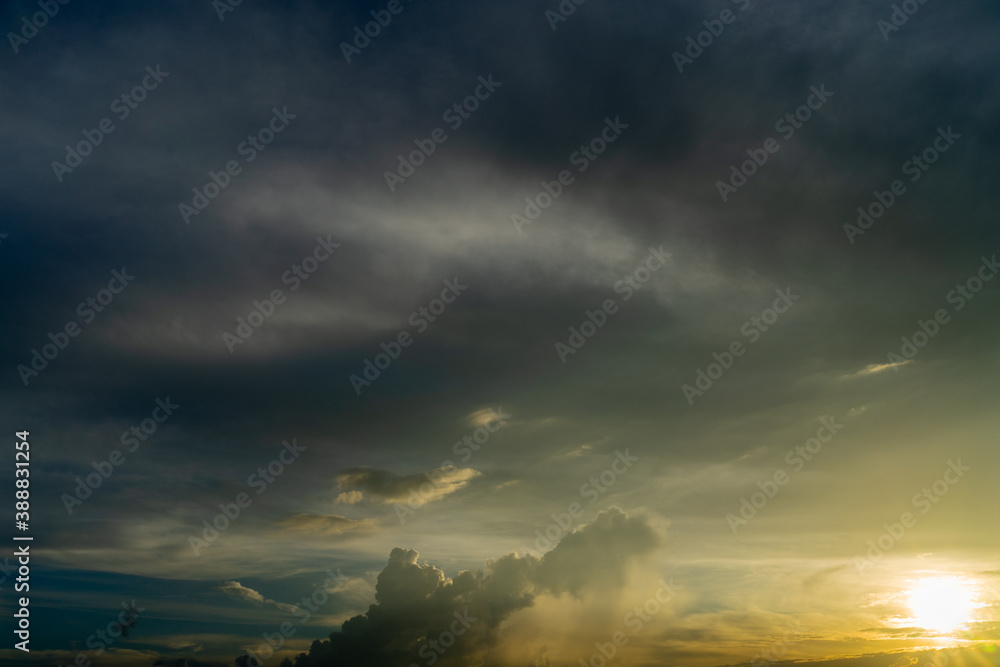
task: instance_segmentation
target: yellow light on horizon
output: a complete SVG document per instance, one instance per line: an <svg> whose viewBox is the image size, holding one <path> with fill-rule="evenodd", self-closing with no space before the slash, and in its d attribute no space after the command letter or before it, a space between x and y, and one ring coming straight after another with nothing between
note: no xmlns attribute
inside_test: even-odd
<svg viewBox="0 0 1000 667"><path fill-rule="evenodd" d="M915 624L925 629L946 633L952 632L961 626L970 621L975 607L974 593L963 580L955 577L934 577L919 580L914 588L907 592L908 601Z"/></svg>

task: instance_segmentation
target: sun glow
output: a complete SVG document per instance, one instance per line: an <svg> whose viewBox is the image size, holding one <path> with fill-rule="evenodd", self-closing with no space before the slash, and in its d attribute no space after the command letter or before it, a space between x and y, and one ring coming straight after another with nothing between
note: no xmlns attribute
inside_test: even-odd
<svg viewBox="0 0 1000 667"><path fill-rule="evenodd" d="M907 591L908 602L915 624L925 629L946 633L951 632L970 621L976 606L973 592L964 580L953 577L933 577L919 580L914 588Z"/></svg>

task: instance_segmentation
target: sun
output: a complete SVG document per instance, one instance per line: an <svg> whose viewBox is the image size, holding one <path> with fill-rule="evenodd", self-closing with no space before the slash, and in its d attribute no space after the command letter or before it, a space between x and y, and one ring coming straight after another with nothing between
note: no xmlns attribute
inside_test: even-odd
<svg viewBox="0 0 1000 667"><path fill-rule="evenodd" d="M946 633L951 632L971 620L975 606L974 594L963 580L955 577L934 577L919 580L914 588L907 591L908 602L915 624L925 629Z"/></svg>

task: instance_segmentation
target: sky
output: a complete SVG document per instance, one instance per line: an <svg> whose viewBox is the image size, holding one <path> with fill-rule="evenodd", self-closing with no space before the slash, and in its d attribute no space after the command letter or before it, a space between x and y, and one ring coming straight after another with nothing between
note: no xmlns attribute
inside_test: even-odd
<svg viewBox="0 0 1000 667"><path fill-rule="evenodd" d="M0 349L0 418L15 446L0 462L9 490L29 489L24 518L13 503L0 572L9 643L0 648L0 664L201 667L251 666L504 667L769 665L788 660L831 667L1000 665L1000 559L996 326L1000 323L999 202L1000 10L984 0L762 2L758 0L468 3L420 1L105 3L18 0L3 4L0 266L7 300ZM17 549L28 548L30 576L19 582ZM20 608L30 610L29 632L13 633Z"/></svg>

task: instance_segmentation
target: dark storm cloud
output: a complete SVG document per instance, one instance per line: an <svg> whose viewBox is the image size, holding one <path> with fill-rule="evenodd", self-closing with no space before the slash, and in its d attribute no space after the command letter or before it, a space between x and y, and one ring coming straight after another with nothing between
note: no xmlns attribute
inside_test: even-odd
<svg viewBox="0 0 1000 667"><path fill-rule="evenodd" d="M541 94L572 81L580 72L595 77L579 87L594 99L623 101L624 114L636 106L666 115L661 123L633 113L629 121L640 135L619 147L622 156L643 161L653 170L671 169L671 150L679 143L672 139L655 141L647 133L658 127L677 127L678 115L701 118L701 137L713 136L718 133L719 123L726 120L733 129L745 128L746 136L731 140L734 150L713 156L715 163L710 165L691 153L677 157L686 165L693 159L698 166L697 172L707 190L712 191L712 182L725 173L732 155L739 156L744 147L750 147L758 126L761 138L771 131L770 126L792 103L799 104L799 98L816 79L808 74L821 65L810 64L809 52L818 52L827 44L827 40L810 45L804 36L818 32L815 26L833 12L831 5L815 15L808 15L786 8L769 18L781 18L772 30L782 34L778 43L792 45L806 55L797 55L804 64L792 66L786 53L767 46L763 39L774 39L774 35L758 28L766 18L757 15L764 11L763 7L750 10L699 60L696 67L682 76L638 81L643 76L642 67L657 67L653 63L665 60L673 49L683 44L683 36L698 26L698 18L705 12L693 5L670 15L637 4L601 30L597 28L609 17L593 6L579 11L556 33L550 33L538 9L530 9L526 5L493 17L500 22L484 37L481 25L482 17L471 10L451 6L442 8L412 7L412 13L404 13L393 28L397 31L376 42L354 64L341 63L336 49L326 47L327 67L304 62L306 52L299 46L294 52L278 54L277 45L295 41L289 35L309 29L301 24L305 15L318 25L335 32L344 25L343 32L349 32L347 23L364 15L325 16L316 9L301 7L301 13L286 14L275 11L268 18L274 18L272 25L263 26L264 19L259 10L242 6L223 26L225 29L264 30L266 36L251 45L245 43L233 50L224 32L203 41L211 56L196 55L171 39L169 32L153 22L149 30L158 36L151 41L181 59L182 66L155 92L164 96L159 100L151 96L135 117L123 122L121 131L156 126L161 121L185 128L185 154L197 150L203 157L201 163L188 169L175 188L164 188L163 177L177 172L157 166L158 178L137 185L150 193L142 199L143 219L151 214L165 224L157 224L155 231L137 225L133 220L141 219L125 212L125 219L107 221L119 226L117 233L109 234L105 225L101 243L91 243L105 261L107 269L120 263L134 261L141 276L136 287L144 290L142 298L127 292L107 317L122 317L141 307L137 314L149 323L146 328L161 331L178 326L180 330L191 328L199 320L208 325L197 336L164 346L162 340L156 344L169 354L169 350L193 344L199 346L210 330L213 336L221 335L221 330L235 326L235 320L253 299L280 285L280 273L303 254L308 236L288 237L293 226L280 232L265 224L253 235L212 230L205 217L224 204L224 199L212 203L212 208L195 222L196 228L186 229L165 222L191 185L201 185L208 169L217 169L228 158L247 128L256 129L264 121L253 118L244 98L231 92L226 95L212 95L209 80L224 71L227 91L266 88L276 101L295 81L311 91L307 99L315 108L306 107L295 122L306 125L303 120L311 118L309 128L296 134L297 127L293 126L261 156L260 164L279 165L295 157L308 163L327 163L342 152L337 147L344 140L334 133L344 122L318 124L324 96L330 97L337 86L356 85L368 90L385 90L393 104L375 95L353 94L351 105L338 105L336 113L353 115L354 118L382 118L388 113L407 119L403 132L413 133L427 113L427 121L437 123L435 116L444 101L453 99L444 93L436 94L437 79L407 77L386 64L375 72L378 62L406 68L410 61L399 56L404 43L410 43L418 54L444 58L440 48L414 44L418 32L405 33L403 19L412 20L415 27L449 30L461 39L449 50L448 68L465 67L471 78L475 63L465 64L453 56L466 50L475 51L480 59L531 61L533 65L529 70L521 66L507 84L507 91L499 91L491 102L501 104L532 104L530 113L526 109L483 106L482 115L475 116L462 129L457 141L467 142L460 145L463 153L474 150L479 136L487 140L502 137L503 150L529 152L516 160L549 177L581 140L589 139L593 132L588 126L599 125L604 113L613 112L594 106L594 121L588 121L579 101L568 95L548 96ZM732 272L762 256L778 263L781 271L805 274L812 261L810 256L820 249L811 243L781 250L790 241L772 235L765 243L761 236L767 228L781 229L789 239L800 238L804 233L819 233L821 239L838 238L840 224L832 220L822 220L825 226L785 220L777 216L734 225L728 216L713 224L709 219L703 223L712 243L730 260L737 260ZM384 301L392 283L379 273L363 269L377 253L389 250L386 238L378 239L376 246L369 238L321 269L325 275L317 276L325 285L337 284L336 299L343 301L343 309L354 311ZM866 133L858 137L867 148L892 127L895 134L903 134L900 122L913 117L905 111L913 108L927 109L927 100L906 100L895 111L885 111L880 121L864 117L852 120L845 116L860 106L853 104L838 111L838 129L835 135L828 130L830 118L817 118L795 138L814 154L842 145L847 126ZM18 332L24 332L5 363L22 363L31 348L45 342L45 333L73 317L74 296L62 299L64 305L33 292L22 310L30 310L38 319L30 326L18 327ZM621 212L613 217L648 238L654 230L649 229L649 219L656 217L654 201L639 191L649 186L640 180L639 185L615 182L636 190L607 203L608 211ZM854 49L826 55L822 65L833 69L833 61L859 58L861 54L887 54L886 49L896 48L894 42L886 45L877 39L867 41L868 27L861 20L864 13L853 8L842 9L851 18L838 24L839 29L852 35ZM626 28L635 30L638 13L669 26L667 34L640 35L641 48L658 49L656 58L618 55L613 47L626 35ZM78 356L87 356L90 360L73 363L74 368L87 368L77 381L88 379L95 369L106 366L121 354L117 346L93 349L94 341L80 338ZM567 133L562 140L563 150L546 157L530 155L539 148L539 141L517 136L521 125L536 131L541 127L553 127ZM406 147L416 135L391 136L366 122L362 124L372 135L365 138L364 148L384 145L391 154ZM139 150L133 136L114 144L119 135L109 135L107 144L93 157L117 161L116 150ZM768 189L768 177L763 174L742 193L746 199L760 199ZM520 308L512 310L513 303L490 302L490 309L509 312L508 320L532 319L540 325L537 315L522 317ZM44 261L56 261L70 270L75 270L72 257L59 258L58 246L49 245ZM218 122L203 107L211 103L219 118L224 118L226 127L234 127L229 140L220 137ZM510 51L501 35L518 34L524 38L523 49ZM123 52L153 51L146 43L122 42L117 48ZM562 290L533 294L533 300L564 300L567 294ZM91 274L99 264L93 256L75 268L80 274ZM232 365L229 372L222 373L228 386L245 385ZM148 136L150 156L162 154L162 137ZM973 109L983 105L970 105L967 99L942 100L941 104L952 104L956 109ZM53 363L48 373L62 381L72 381L62 373L67 364ZM745 51L754 55L753 58L725 58L721 54L733 52L746 42ZM166 364L140 369L143 377L167 373ZM857 83L844 84L841 100L859 95ZM78 106L52 105L64 115L83 112ZM335 167L331 184L336 188L338 178L358 179ZM683 104L691 110L677 115L662 103ZM220 30L211 22L196 23L195 31ZM559 331L564 314L553 316L550 331ZM49 60L28 60L27 68L53 65ZM597 73L605 69L615 72L607 78L615 83L605 85ZM539 79L538 91L524 91L530 78ZM939 113L923 129L930 130L948 114ZM684 221L665 220L668 229L656 230L656 234L675 233L668 228ZM379 114L374 114L363 106L379 99ZM321 156L308 148L326 144L331 148ZM743 243L751 226L757 241L749 246ZM203 128L211 136L190 136L190 128ZM372 164L371 177L377 182L383 167ZM107 210L107 195L95 203L95 210ZM126 13L118 20L139 22L140 16ZM38 135L59 136L53 128L39 129ZM700 136L693 127L678 132L684 136ZM441 159L459 143L441 146ZM750 80L738 68L756 67ZM786 76L788 68L796 67L803 72L795 77ZM696 86L682 95L673 90L678 86ZM567 50L585 50L584 59L572 56ZM94 227L83 218L79 234ZM205 369L205 374L219 377L221 368ZM140 243L127 240L145 235L152 242ZM454 339L468 340L450 324ZM197 368L185 368L182 375L193 378ZM347 277L367 274L364 280L345 282ZM886 79L898 80L900 76L887 68ZM323 43L317 35L306 41L311 46ZM347 371L347 359L341 368L331 368L331 374ZM156 108L156 117L142 117L139 114ZM580 118L581 128L566 125L565 118L576 122ZM48 313L36 306L41 303L53 303ZM887 93L885 103L875 108L886 108L894 99ZM187 321L174 314L182 308L187 312ZM742 89L731 85L738 78L746 82ZM82 90L64 91L67 96L78 97ZM138 377L122 378L126 385L138 381ZM384 56L376 59L377 49L385 46ZM125 365L121 371L127 373L137 360ZM489 154L496 154L498 146L487 146ZM573 197L588 197L583 191L574 191ZM969 146L982 143L975 136L968 143ZM853 171L857 167L853 162L842 171ZM64 288L53 285L49 288L65 294ZM142 332L132 323L133 337ZM64 127L79 117L68 118L63 121ZM908 128L905 136L913 136L916 128ZM38 94L51 94L52 88L42 89ZM585 58L600 58L600 66ZM776 159L773 168L782 169L782 163ZM572 303L586 303L583 298L573 298ZM227 67L226 62L240 63L239 67ZM453 81L459 73L447 70ZM739 115L734 115L734 103L738 102ZM193 106L189 100L197 98L202 102ZM748 114L756 114L760 122L754 122ZM72 177L83 175L88 164ZM552 39L564 41L557 49ZM251 171L239 178L252 179ZM854 209L845 205L844 216ZM260 105L266 119L267 105ZM323 297L330 298L329 289L323 291ZM81 291L80 300L92 290ZM128 245L113 253L114 246ZM645 159L637 151L649 151ZM304 356L316 358L316 350ZM140 171L145 168L141 161L136 165ZM481 277L480 283L488 278L488 271ZM516 302L528 307L519 296ZM212 62L216 70L203 65ZM125 82L124 74L115 83ZM418 86L422 94L412 94ZM110 187L123 187L108 181ZM141 299L144 305L139 307L135 302ZM501 92L509 93L506 102ZM697 236L706 232L690 231ZM792 211L788 217L800 217ZM313 290L313 298L322 294ZM86 191L95 191L89 184ZM39 204L50 205L46 199ZM198 118L190 118L198 113Z"/></svg>
<svg viewBox="0 0 1000 667"><path fill-rule="evenodd" d="M567 592L577 594L588 585L593 585L595 580L604 580L612 586L621 586L624 582L625 566L630 558L652 552L661 541L652 528L640 518L631 518L623 512L613 509L599 514L597 518L583 530L569 534L553 549L542 558L538 570L538 580L545 589L558 593Z"/></svg>
<svg viewBox="0 0 1000 667"><path fill-rule="evenodd" d="M508 555L488 562L485 571L462 571L452 579L433 565L419 563L417 551L395 547L379 576L375 589L375 602L366 613L344 622L341 632L331 633L329 641L315 642L307 654L296 658L305 665L374 665L393 667L432 657L443 665L469 664L472 660L490 660L501 638L500 624L515 612L532 606L539 594L577 593L597 587L621 588L628 565L658 546L660 538L643 517L632 517L615 508L598 515L595 521L564 537L554 549L542 557ZM609 542L616 546L610 553L606 547Z"/></svg>
<svg viewBox="0 0 1000 667"><path fill-rule="evenodd" d="M475 66L497 63L507 81L494 99L466 124L457 139L439 150L486 151L492 155L520 152L510 160L546 176L561 164L578 142L588 139L613 101L639 134L621 147L622 154L658 170L694 161L706 189L728 167L728 156L739 153L770 126L826 68L878 53L887 64L884 69L862 69L856 77L885 78L866 85L873 90L904 77L888 65L896 42L886 45L871 37L864 11L845 6L837 27L856 48L818 57L831 40L808 41L834 12L832 3L814 14L788 8L750 10L683 77L663 76L659 66L697 25L707 9L693 4L671 14L636 3L613 17L597 6L579 10L557 33L550 33L538 8L524 5L491 16L494 25L484 33L482 15L458 6L415 7L349 67L340 61L338 50L319 37L319 30L344 34L366 15L362 8L336 16L302 5L296 14L243 7L219 27L210 15L199 22L193 9L184 17L203 46L194 51L176 41L166 26L173 17L161 13L158 20L136 12L123 12L111 26L97 28L87 23L76 24L68 10L62 17L66 30L117 32L130 24L149 23L143 38L115 42L119 53L101 57L100 65L115 63L114 75L104 67L91 68L96 74L65 69L66 56L19 60L33 82L84 75L72 88L35 85L56 117L37 120L60 125L36 128L35 137L75 136L82 117L97 119L118 89L131 83L129 66L140 55L172 56L178 66L164 66L172 75L108 141L71 179L88 179L85 185L53 188L57 195L75 187L77 195L104 191L89 207L74 207L78 236L97 229L95 220L87 220L116 201L113 219L101 222L102 236L90 240L91 256L60 256L59 247L48 240L43 262L60 262L63 274L94 275L103 259L101 270L133 261L137 263L145 307L140 314L153 330L170 327L171 311L183 308L196 319L212 319L214 332L233 325L242 305L271 289L307 235L293 238L266 225L250 236L212 228L204 222L225 200L219 199L189 230L173 224L175 204L229 156L242 136L262 124L271 104L279 104L296 84L309 92L298 120L307 130L295 125L258 159L276 166L293 158L327 165L341 157L348 129L365 131L354 151L375 155L383 145L387 158L410 143L426 118L428 130L437 123L440 110L465 90L456 83L489 70ZM839 130L831 135L826 116L818 118L796 138L814 150L844 146L841 138L855 126L866 152L884 136L912 136L914 128L901 128L913 108L927 109L931 98L900 100L886 93L877 118L847 118L859 105L837 111ZM757 243L746 246L746 222L723 233L719 223L704 222L718 248L740 246L737 266L750 264L754 254L776 260L782 272L806 272L807 257L818 248L803 245L778 253L785 240L773 236L763 243L762 230L780 227L793 238L814 227L773 217L753 221ZM346 275L358 275L378 251L369 240L341 258L318 278L343 285L339 295L348 310L383 300L389 283L376 272L353 285L342 281ZM77 296L62 299L63 306L38 291L27 293L20 309L35 314L34 327L27 321L17 330L24 333L6 364L23 362L29 349L45 341L44 333L71 318ZM123 360L117 346L94 346L94 341L80 340L73 369L81 369L77 382L89 381L96 370ZM622 210L621 224L651 233L646 224L630 221L651 218L655 206L634 192L609 203L609 211ZM694 137L715 136L721 124L743 133L731 139L733 151L712 156L723 161L709 164L694 154ZM122 385L167 380L167 362L141 368L137 359L118 364ZM490 309L509 312L507 320L532 320L542 326L538 311L518 297L489 302ZM132 165L128 173L155 170L156 178L134 183L97 174L100 162ZM216 366L203 369L225 393L246 384L232 365L227 371ZM407 75L420 60L402 56L420 55L430 71L448 73L448 79ZM125 316L140 298L128 292L108 317ZM59 359L48 372L52 384L72 382ZM760 199L767 188L763 174L745 193L747 199ZM337 86L367 91L351 95L349 106L335 101ZM92 100L89 105L52 104L52 94ZM194 364L175 372L200 385L205 383ZM577 309L566 305L564 313L552 314L548 331L559 331L566 314ZM841 99L859 95L866 83L845 82ZM667 31L643 31L636 42L637 24L660 21ZM441 43L429 37L447 34L459 38L446 49L421 43ZM936 36L915 24L899 40ZM397 118L394 134L371 122L373 118ZM248 105L246 93L266 89L268 101ZM566 292L533 294L533 300L565 301ZM50 169L37 144L31 148L38 170ZM968 99L941 98L958 109L977 109ZM221 30L241 30L256 35L253 41L237 40ZM948 113L925 113L928 132ZM619 54L617 47L627 37L638 53ZM182 170L169 168L178 163L176 139L185 150ZM371 160L371 174L377 183L383 157ZM334 188L338 178L354 178L333 162ZM287 372L286 386L301 383L297 369ZM793 57L767 44L775 41L793 48ZM332 360L331 374L343 374L349 366ZM320 48L327 61L306 61L317 53L303 45ZM452 339L467 340L476 330L463 335L451 323ZM131 200L116 196L125 189L144 194ZM50 208L60 200L43 197L35 204ZM508 35L520 35L519 49L510 49ZM450 373L460 374L468 362L456 361ZM42 103L40 98L18 107L18 113ZM430 353L427 364L441 364L440 354ZM335 109L335 122L317 123ZM571 302L589 305L589 297L575 296ZM55 32L38 37L62 40L67 38ZM171 138L171 153L164 156L164 139ZM733 58L740 47L753 58ZM65 287L53 284L48 289L65 295ZM141 220L158 221L153 228L137 224ZM763 31L761 24L776 19L775 26ZM826 221L836 238L839 224ZM431 30L427 39L416 40L425 28ZM548 95L554 89L572 91L568 94ZM300 394L293 403L310 406ZM701 133L688 119L699 119ZM386 250L385 239L379 239L378 250ZM673 133L658 139L650 132ZM966 48L985 47L975 40ZM298 45L290 53L284 46L290 43ZM312 350L302 360L318 358ZM38 305L52 303L49 313ZM213 94L224 83L225 94ZM857 168L854 160L844 171ZM246 257L260 258L247 265ZM128 160L121 151L134 152Z"/></svg>

